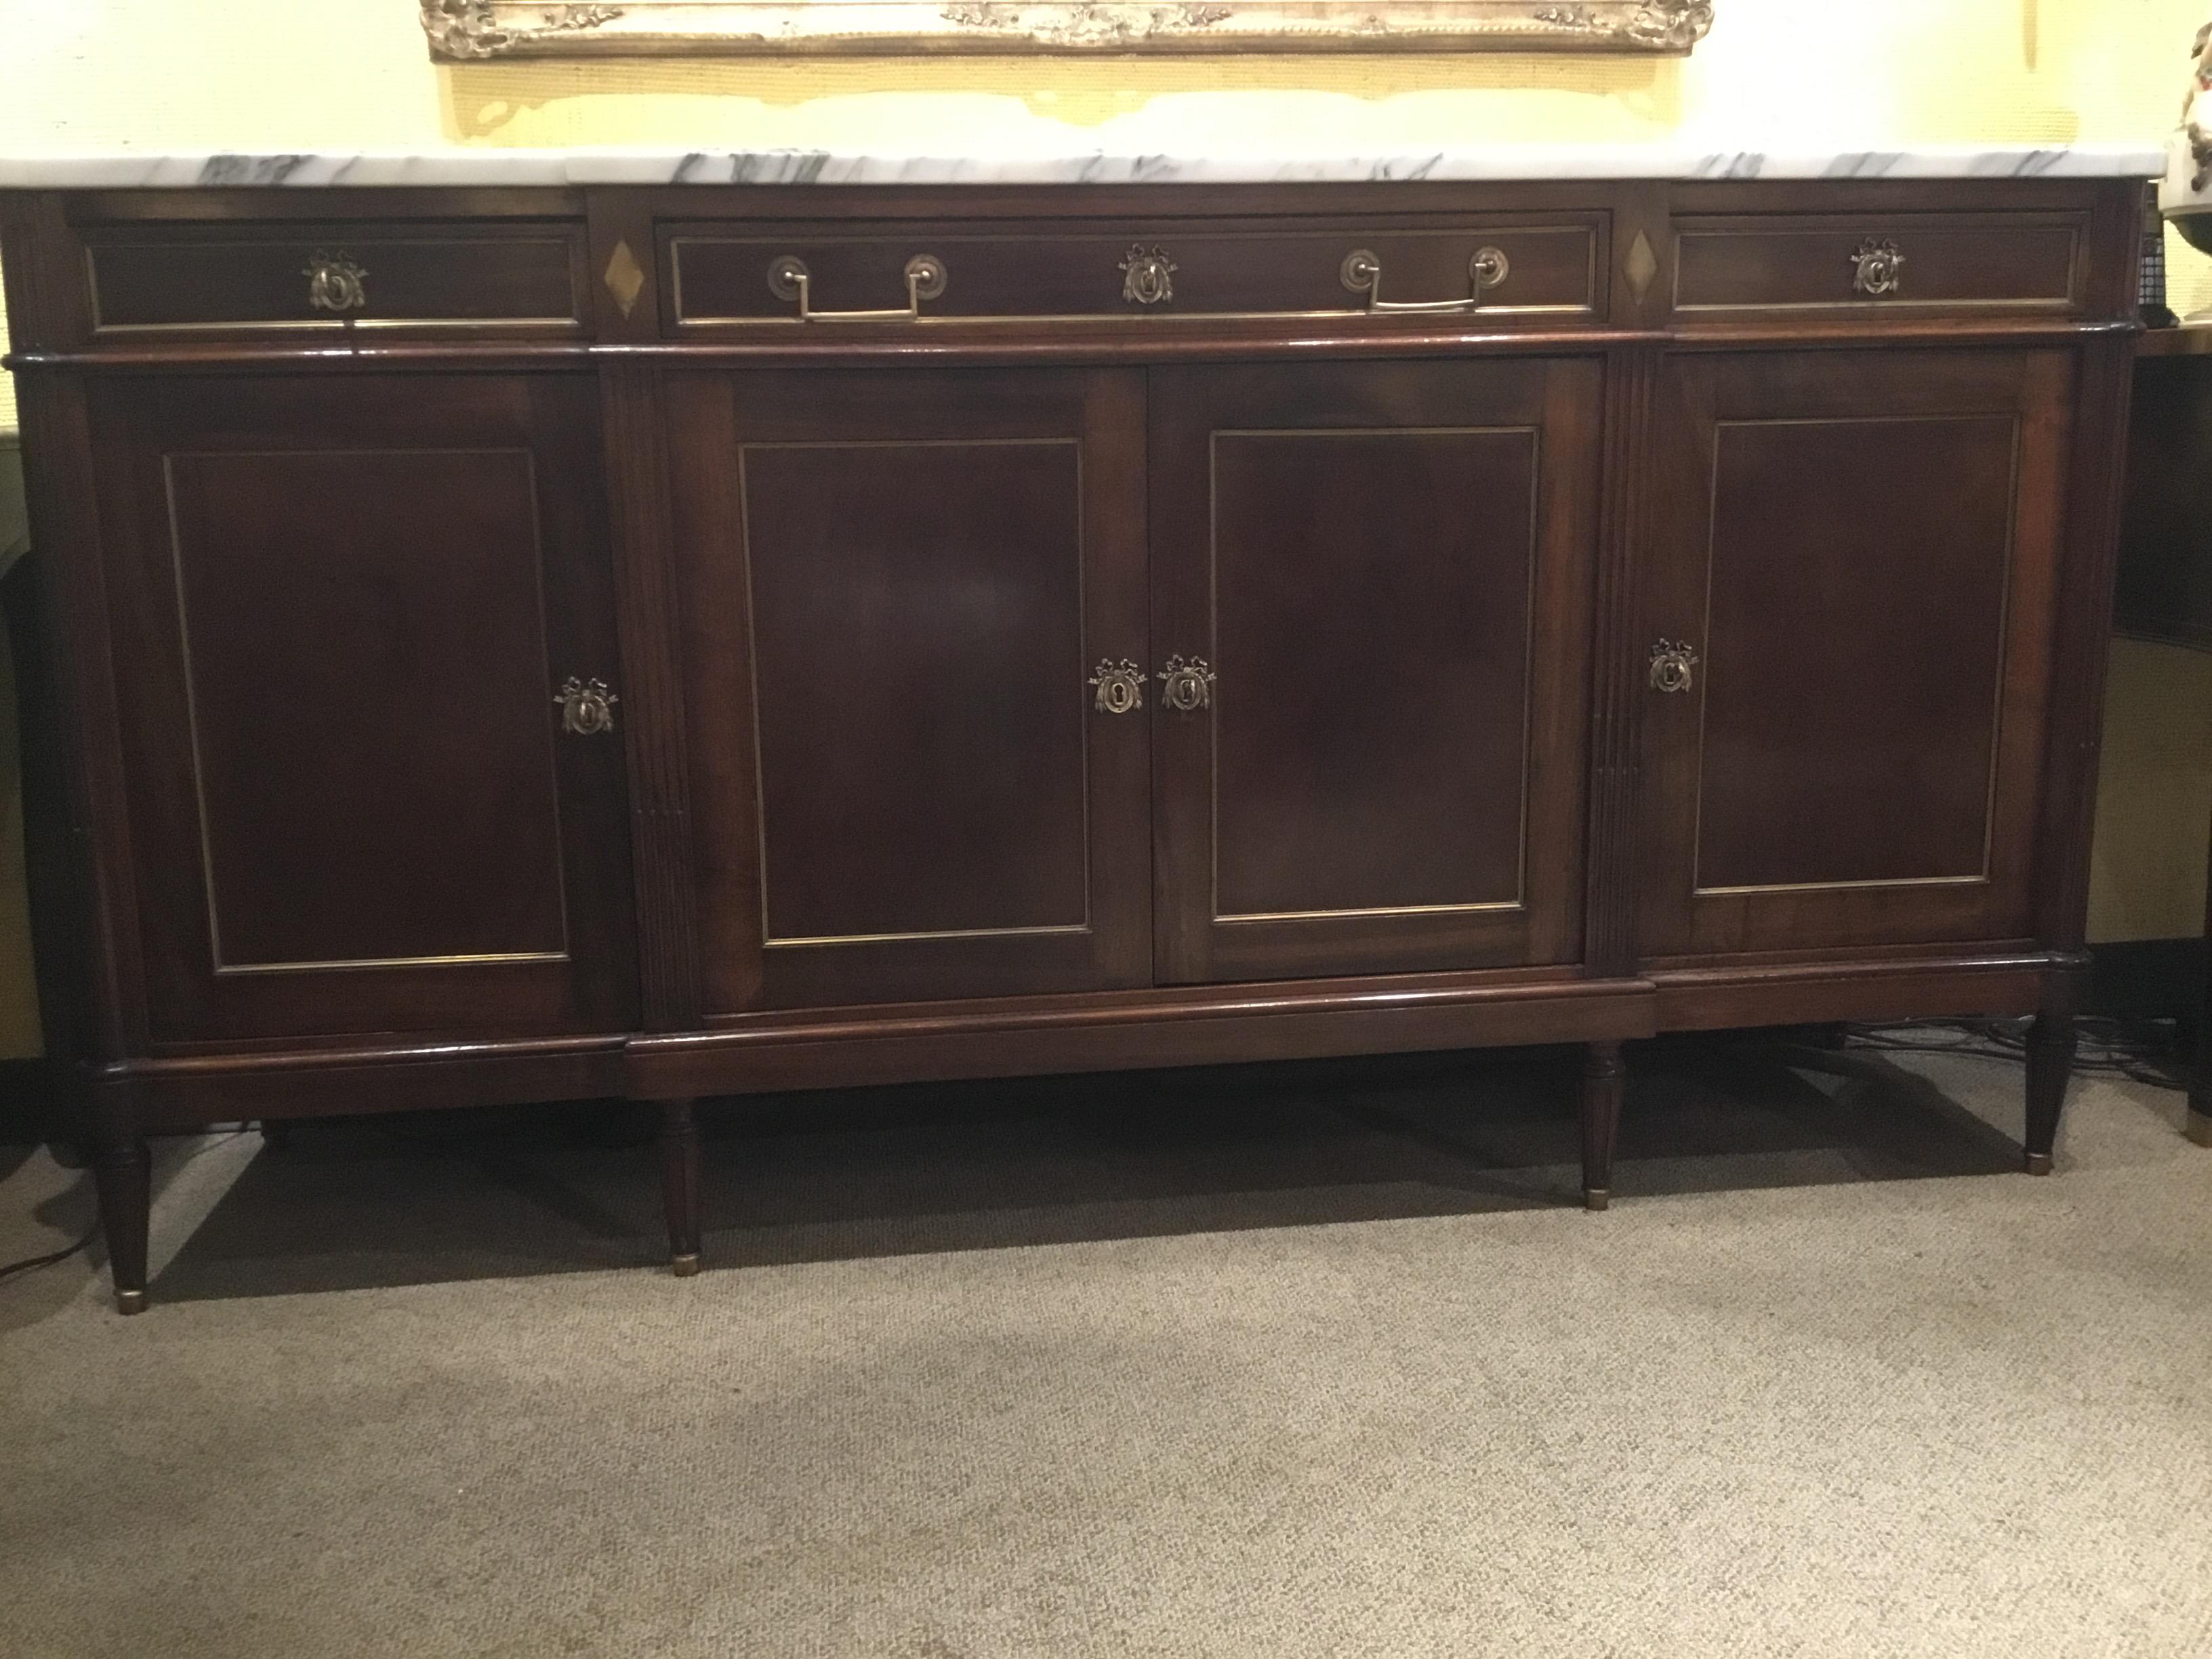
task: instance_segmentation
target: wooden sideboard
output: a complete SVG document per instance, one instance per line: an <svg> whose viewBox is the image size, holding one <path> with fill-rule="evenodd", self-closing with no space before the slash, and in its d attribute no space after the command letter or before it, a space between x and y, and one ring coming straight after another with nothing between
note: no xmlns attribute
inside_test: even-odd
<svg viewBox="0 0 2212 1659"><path fill-rule="evenodd" d="M697 1097L810 1086L1498 1044L1585 1044L1584 1188L1606 1205L1626 1042L1666 1030L1951 1013L2032 1015L2025 1164L2047 1173L2070 1062L2135 309L2139 181L2035 178L1945 181L12 191L0 206L33 505L71 755L79 904L70 924L108 1243L121 1306L144 1304L148 1133L230 1119L618 1095L660 1103L672 1260L698 1266Z"/></svg>

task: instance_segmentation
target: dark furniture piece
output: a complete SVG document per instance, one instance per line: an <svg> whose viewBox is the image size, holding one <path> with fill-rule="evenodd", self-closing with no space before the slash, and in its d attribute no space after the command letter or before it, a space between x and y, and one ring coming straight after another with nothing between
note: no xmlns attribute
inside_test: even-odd
<svg viewBox="0 0 2212 1659"><path fill-rule="evenodd" d="M2212 528L2212 327L2179 327L2149 330L2138 342L2124 515L2116 586L2115 629L2124 635L2199 650L2212 649L2212 553L2206 543ZM2197 1029L2186 1127L2190 1139L2212 1148L2212 988L2199 947L2185 963ZM2208 913L2206 934L2212 937L2212 913Z"/></svg>
<svg viewBox="0 0 2212 1659"><path fill-rule="evenodd" d="M617 1095L662 1103L671 1248L678 1272L698 1265L696 1097L793 1087L1498 1044L1585 1044L1585 1197L1606 1205L1626 1042L1667 1030L1952 1013L2033 1014L2025 1164L2047 1173L2069 1066L2135 313L2140 182L2053 178L1939 182L20 192L0 198L33 495L70 742L89 1077L118 1297L143 1305L147 1133L222 1119Z"/></svg>

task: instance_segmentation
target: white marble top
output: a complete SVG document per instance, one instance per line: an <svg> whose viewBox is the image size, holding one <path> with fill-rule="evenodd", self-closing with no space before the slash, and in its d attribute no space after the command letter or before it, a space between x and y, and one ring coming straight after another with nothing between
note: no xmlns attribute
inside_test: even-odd
<svg viewBox="0 0 2212 1659"><path fill-rule="evenodd" d="M2110 145L2053 148L1923 146L1893 150L1708 151L1637 144L1547 146L1499 144L1382 154L1221 149L1180 155L1011 148L984 155L865 153L803 149L681 152L662 149L535 149L460 148L413 154L0 154L0 188L123 188L262 185L545 185L707 184L923 185L1199 183L1214 184L1309 181L1784 179L1955 179L2015 177L2155 177L2165 168L2158 149Z"/></svg>

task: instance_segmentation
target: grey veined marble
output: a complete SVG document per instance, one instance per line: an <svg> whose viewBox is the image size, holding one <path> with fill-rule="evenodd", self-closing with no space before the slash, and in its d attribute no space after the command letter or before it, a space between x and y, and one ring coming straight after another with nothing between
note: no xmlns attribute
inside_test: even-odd
<svg viewBox="0 0 2212 1659"><path fill-rule="evenodd" d="M1004 149L980 155L909 155L787 149L740 150L453 149L412 154L64 154L0 155L0 188L106 188L364 185L775 185L1251 183L1417 179L1461 180L1788 179L2155 176L2164 169L2160 151L2146 146L1926 147L1890 150L1703 151L1626 143L1557 146L1495 145L1378 153L1219 149L1200 154Z"/></svg>

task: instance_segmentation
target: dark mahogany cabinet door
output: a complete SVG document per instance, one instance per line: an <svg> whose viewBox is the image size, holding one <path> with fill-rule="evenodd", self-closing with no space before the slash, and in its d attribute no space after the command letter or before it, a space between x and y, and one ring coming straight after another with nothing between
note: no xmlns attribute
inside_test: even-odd
<svg viewBox="0 0 2212 1659"><path fill-rule="evenodd" d="M1146 717L1112 690L1117 667L1146 664L1141 375L1133 371L702 373L671 376L668 409L706 1012L1140 986L1150 979Z"/></svg>
<svg viewBox="0 0 2212 1659"><path fill-rule="evenodd" d="M1158 960L1162 981L1179 981L1572 963L1580 957L1591 597L1597 520L1601 368L1595 361L1175 368L1152 375L1151 447Z"/></svg>
<svg viewBox="0 0 2212 1659"><path fill-rule="evenodd" d="M1810 352L1681 358L1662 376L1655 433L1656 495L1644 583L1645 674L1641 799L1647 851L1641 939L1647 957L1699 957L1738 951L2022 939L2028 935L2069 422L2073 360L2063 352Z"/></svg>
<svg viewBox="0 0 2212 1659"><path fill-rule="evenodd" d="M91 388L137 914L145 963L147 1036L155 1043L453 1030L523 1035L624 1030L637 1018L626 793L620 733L564 734L556 695L568 676L617 683L594 383L571 376L325 376L100 381Z"/></svg>

